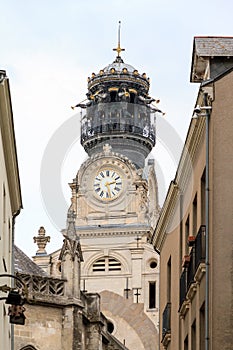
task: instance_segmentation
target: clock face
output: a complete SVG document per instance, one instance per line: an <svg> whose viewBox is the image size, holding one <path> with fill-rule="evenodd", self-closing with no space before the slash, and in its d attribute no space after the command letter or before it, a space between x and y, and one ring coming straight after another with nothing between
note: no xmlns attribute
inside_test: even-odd
<svg viewBox="0 0 233 350"><path fill-rule="evenodd" d="M97 173L97 174L94 179L94 189L95 193L100 199L105 200L112 200L116 198L121 192L122 188L122 178L118 172L113 169L104 169Z"/></svg>

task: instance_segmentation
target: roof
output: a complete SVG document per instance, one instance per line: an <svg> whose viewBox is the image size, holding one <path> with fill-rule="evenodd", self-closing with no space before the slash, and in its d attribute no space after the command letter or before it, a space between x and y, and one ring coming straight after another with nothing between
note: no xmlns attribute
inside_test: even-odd
<svg viewBox="0 0 233 350"><path fill-rule="evenodd" d="M116 70L117 73L118 71L118 73L122 72L124 68L128 70L128 71L132 73L133 71L134 73L135 69L132 65L126 64L123 62L115 62L114 60L114 62L110 64L103 69L104 72L110 72L112 68Z"/></svg>
<svg viewBox="0 0 233 350"><path fill-rule="evenodd" d="M14 244L14 262L15 272L18 272L32 275L47 276L47 273L30 259L23 251L16 246Z"/></svg>
<svg viewBox="0 0 233 350"><path fill-rule="evenodd" d="M204 57L207 56L222 56L220 57L227 56L233 56L233 37L228 37L206 36L196 36L198 37L194 37L194 42L196 55Z"/></svg>
<svg viewBox="0 0 233 350"><path fill-rule="evenodd" d="M231 58L231 59L226 68L229 68L229 64L232 65L233 51L233 37L201 36L194 36L193 47L190 82L201 82L207 78L206 73L209 68L209 64L210 58L219 57L223 58L225 60ZM224 70L224 67L220 68Z"/></svg>

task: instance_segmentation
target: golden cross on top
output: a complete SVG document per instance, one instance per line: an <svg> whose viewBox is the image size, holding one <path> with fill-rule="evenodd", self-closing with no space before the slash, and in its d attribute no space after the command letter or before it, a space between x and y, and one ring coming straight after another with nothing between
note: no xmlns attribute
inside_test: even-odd
<svg viewBox="0 0 233 350"><path fill-rule="evenodd" d="M117 51L118 55L119 58L120 56L121 51L125 51L125 49L120 47L120 33L121 21L119 21L118 34L118 44L117 48L114 48L113 51Z"/></svg>

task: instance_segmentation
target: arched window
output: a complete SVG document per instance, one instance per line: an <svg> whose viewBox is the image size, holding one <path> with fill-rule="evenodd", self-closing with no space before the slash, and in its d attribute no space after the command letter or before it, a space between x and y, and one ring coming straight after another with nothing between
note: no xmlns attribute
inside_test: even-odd
<svg viewBox="0 0 233 350"><path fill-rule="evenodd" d="M37 350L34 346L30 345L27 345L22 348L19 350Z"/></svg>
<svg viewBox="0 0 233 350"><path fill-rule="evenodd" d="M95 273L104 273L121 271L121 262L116 259L112 257L104 257L95 261L92 266L92 272Z"/></svg>

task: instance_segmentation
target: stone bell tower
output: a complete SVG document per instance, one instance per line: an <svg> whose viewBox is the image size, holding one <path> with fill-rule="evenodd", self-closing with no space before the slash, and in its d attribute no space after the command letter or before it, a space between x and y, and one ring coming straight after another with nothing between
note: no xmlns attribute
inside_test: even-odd
<svg viewBox="0 0 233 350"><path fill-rule="evenodd" d="M81 130L81 143L88 155L88 159L84 161L70 185L72 195L68 213L67 228L61 231L65 239L61 252L53 252L48 258L50 269L56 276L60 275L70 281L67 285L66 293L76 290L79 297L79 286L84 293L98 292L100 296L101 308L108 320L108 330L130 350L156 350L158 342L159 257L149 242L159 214L158 189L153 159L149 159L150 153L156 142L156 132L155 125L156 113L162 113L153 103L157 101L149 95L150 80L145 73L141 73L131 65L124 62L121 55L120 35L118 38L117 55L113 62L88 78L87 99L74 107L82 109ZM81 263L81 274L79 269Z"/></svg>
<svg viewBox="0 0 233 350"><path fill-rule="evenodd" d="M80 238L84 260L81 270L81 287L84 291L100 293L102 310L109 319L109 330L123 343L130 349L146 350L155 350L157 342L158 306L159 257L149 242L152 233L154 229L159 212L157 183L153 159L146 161L156 141L155 119L157 114L162 112L152 103L156 100L149 96L150 80L145 73L140 73L131 65L124 63L121 55L120 36L115 60L97 73L93 73L88 80L87 100L74 106L83 110L81 124L81 143L89 157L82 165L70 186L72 191L72 196L70 209L75 215L75 226ZM138 322L134 321L137 315Z"/></svg>
<svg viewBox="0 0 233 350"><path fill-rule="evenodd" d="M87 153L90 156L101 152L105 143L111 144L113 151L124 155L133 161L137 168L143 168L145 164L145 159L155 145L155 113L158 109L149 105L155 101L148 95L150 80L145 73L139 74L138 70L129 64L125 64L120 55L122 50L118 44L117 52L118 54L115 60L97 73L93 73L88 79L88 84L87 103L76 105L86 109L86 113L81 123L81 143Z"/></svg>

